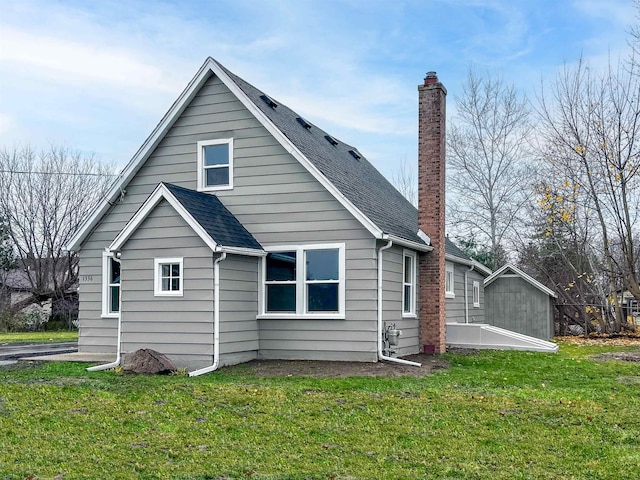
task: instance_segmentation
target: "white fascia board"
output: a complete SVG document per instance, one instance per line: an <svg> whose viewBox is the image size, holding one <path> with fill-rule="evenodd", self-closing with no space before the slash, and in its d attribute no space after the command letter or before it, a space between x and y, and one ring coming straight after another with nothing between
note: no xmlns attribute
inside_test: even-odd
<svg viewBox="0 0 640 480"><path fill-rule="evenodd" d="M486 275L491 275L492 271L488 268L479 262L475 260L471 259L472 260L462 258L451 254L445 254L445 259L455 263L469 266L473 266L477 270Z"/></svg>
<svg viewBox="0 0 640 480"><path fill-rule="evenodd" d="M277 140L283 147L289 153L301 163L317 181L323 185L342 206L346 209L376 238L380 239L384 236L382 230L376 225L337 189L306 157L271 121L224 71L216 62L212 60L212 70L240 101Z"/></svg>
<svg viewBox="0 0 640 480"><path fill-rule="evenodd" d="M156 146L161 141L165 134L196 94L202 85L209 78L209 71L213 70L215 63L210 56L204 63L152 132L132 158L116 180L101 203L97 205L89 217L78 230L65 247L69 251L78 251L82 243L94 227L120 195L124 188L138 171Z"/></svg>
<svg viewBox="0 0 640 480"><path fill-rule="evenodd" d="M484 280L485 287L501 276L501 274L507 270L511 270L518 276L545 293L553 297L553 298L557 298L557 294L553 291L524 272L511 264L506 264L496 271L491 275Z"/></svg>
<svg viewBox="0 0 640 480"><path fill-rule="evenodd" d="M429 252L433 250L433 246L422 244L415 242L399 237L392 235L388 235L384 238L390 240L395 244L412 249L418 251L425 252Z"/></svg>
<svg viewBox="0 0 640 480"><path fill-rule="evenodd" d="M218 250L225 252L229 254L233 254L246 256L250 256L263 257L267 255L267 251L248 248L241 247L219 246Z"/></svg>
<svg viewBox="0 0 640 480"><path fill-rule="evenodd" d="M170 192L162 182L157 187L131 219L119 233L108 248L110 252L118 251L155 207L164 198L188 224L201 239L210 247L212 251L219 251L218 245L206 232L202 227Z"/></svg>

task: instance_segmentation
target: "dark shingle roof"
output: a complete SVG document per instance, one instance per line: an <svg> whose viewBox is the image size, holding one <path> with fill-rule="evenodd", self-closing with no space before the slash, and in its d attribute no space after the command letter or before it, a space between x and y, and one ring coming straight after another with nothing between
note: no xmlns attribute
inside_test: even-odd
<svg viewBox="0 0 640 480"><path fill-rule="evenodd" d="M237 219L222 203L216 196L191 190L171 184L163 183L166 187L217 244L221 246L247 248L251 249L262 250L262 247Z"/></svg>
<svg viewBox="0 0 640 480"><path fill-rule="evenodd" d="M447 237L445 243L445 253L460 258L467 260L471 260L471 257L468 255L458 247Z"/></svg>
<svg viewBox="0 0 640 480"><path fill-rule="evenodd" d="M329 134L312 123L310 128L306 128L298 121L299 115L276 100L277 107L273 108L260 98L264 93L218 64L232 80L271 121L330 182L357 208L384 232L421 244L426 243L417 235L418 229L417 209L370 163L354 147L339 141L335 146L324 137ZM354 151L355 155L349 152Z"/></svg>

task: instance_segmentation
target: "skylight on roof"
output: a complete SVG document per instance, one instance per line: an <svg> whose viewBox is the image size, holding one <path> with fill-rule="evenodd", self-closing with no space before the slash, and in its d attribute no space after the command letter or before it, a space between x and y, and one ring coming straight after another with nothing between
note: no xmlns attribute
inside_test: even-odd
<svg viewBox="0 0 640 480"><path fill-rule="evenodd" d="M357 160L358 160L362 157L361 156L357 151L353 150L349 150L349 153Z"/></svg>
<svg viewBox="0 0 640 480"><path fill-rule="evenodd" d="M308 130L311 129L312 125L304 119L301 117L297 117L296 119L304 128Z"/></svg>
<svg viewBox="0 0 640 480"><path fill-rule="evenodd" d="M338 141L336 139L329 135L325 135L325 139L334 146L338 144Z"/></svg>
<svg viewBox="0 0 640 480"><path fill-rule="evenodd" d="M264 94L259 97L268 105L268 106L275 109L278 105L274 100L267 95L265 94Z"/></svg>

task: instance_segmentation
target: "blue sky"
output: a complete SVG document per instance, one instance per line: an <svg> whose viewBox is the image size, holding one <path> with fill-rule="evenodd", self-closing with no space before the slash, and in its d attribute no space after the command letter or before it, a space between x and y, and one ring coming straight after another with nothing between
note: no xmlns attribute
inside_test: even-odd
<svg viewBox="0 0 640 480"><path fill-rule="evenodd" d="M427 1L325 0L230 0L169 2L155 1L28 1L0 0L0 147L10 148L27 142L38 147L62 143L124 167L204 61L209 56L340 139L357 147L389 178L402 161L415 162L417 149L417 87L428 70L435 70L448 90L448 117L455 116L455 98L469 67L498 74L533 98L542 78L549 80L563 63L573 63L582 55L598 67L627 52L627 29L637 20L632 0L431 0Z"/></svg>

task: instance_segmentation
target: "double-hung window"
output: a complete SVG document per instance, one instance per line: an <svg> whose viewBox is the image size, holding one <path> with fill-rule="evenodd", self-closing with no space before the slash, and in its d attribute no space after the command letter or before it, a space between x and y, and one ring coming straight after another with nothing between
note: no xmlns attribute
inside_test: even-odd
<svg viewBox="0 0 640 480"><path fill-rule="evenodd" d="M446 262L445 267L445 298L455 298L454 283L454 266L452 263Z"/></svg>
<svg viewBox="0 0 640 480"><path fill-rule="evenodd" d="M183 257L175 258L154 258L154 292L155 296L183 296Z"/></svg>
<svg viewBox="0 0 640 480"><path fill-rule="evenodd" d="M227 190L233 188L233 139L219 139L217 140L198 141L197 146L197 186L199 191L208 191Z"/></svg>
<svg viewBox="0 0 640 480"><path fill-rule="evenodd" d="M415 252L405 250L403 256L403 316L408 317L415 316L416 312L416 256Z"/></svg>
<svg viewBox="0 0 640 480"><path fill-rule="evenodd" d="M120 261L112 254L107 252L103 252L102 263L102 317L118 317L120 310Z"/></svg>
<svg viewBox="0 0 640 480"><path fill-rule="evenodd" d="M316 316L342 318L344 314L345 301L344 244L321 244L319 245L309 245L268 248L268 254L263 261L263 276L262 315L267 316Z"/></svg>

